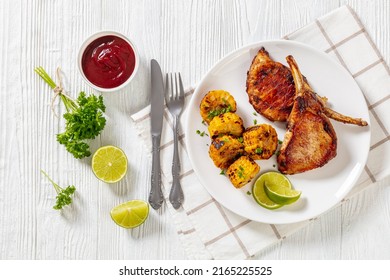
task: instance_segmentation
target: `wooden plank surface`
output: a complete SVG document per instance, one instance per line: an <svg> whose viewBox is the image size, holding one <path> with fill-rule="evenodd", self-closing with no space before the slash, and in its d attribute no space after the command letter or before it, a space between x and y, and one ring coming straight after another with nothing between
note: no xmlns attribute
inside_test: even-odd
<svg viewBox="0 0 390 280"><path fill-rule="evenodd" d="M138 229L127 231L117 227L108 216L111 207L121 202L135 198L148 199L151 160L138 136L129 116L150 103L149 60L155 58L162 62L163 71L181 71L186 86L196 84L213 64L229 52L243 45L260 40L279 38L344 4L349 4L358 14L387 62L390 62L390 5L388 1L351 0L347 1L302 1L210 0L202 1L176 0L156 1L94 0L76 1L14 1L0 1L0 117L0 259L185 259L186 256L166 207L156 212L152 210L147 223ZM77 51L82 41L92 33L104 29L117 30L126 34L133 40L141 56L141 63L138 74L129 87L117 93L104 95L107 108L107 126L101 136L91 144L92 151L102 145L111 144L123 148L129 158L129 171L124 180L116 185L109 186L98 181L90 171L90 159L76 160L55 141L55 134L63 129L63 121L53 116L50 106L52 93L35 75L33 67L41 65L53 74L57 66L62 66L67 90L74 95L83 90L91 91L82 80L77 68ZM306 227L259 254L258 259L390 259L390 189L388 185L368 190L312 222ZM55 196L55 191L39 171L42 167L61 185L74 184L79 188L73 207L60 213L51 209ZM64 111L56 106L57 114Z"/></svg>

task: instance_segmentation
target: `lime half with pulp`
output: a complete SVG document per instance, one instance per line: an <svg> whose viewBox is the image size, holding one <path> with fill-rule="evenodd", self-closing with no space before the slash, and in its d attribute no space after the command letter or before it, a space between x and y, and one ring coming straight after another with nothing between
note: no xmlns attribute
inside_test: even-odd
<svg viewBox="0 0 390 280"><path fill-rule="evenodd" d="M103 146L98 149L94 154L92 160L92 169L97 178L107 183L115 183L119 181L126 175L127 169L127 158L124 152L120 148L113 146Z"/></svg>

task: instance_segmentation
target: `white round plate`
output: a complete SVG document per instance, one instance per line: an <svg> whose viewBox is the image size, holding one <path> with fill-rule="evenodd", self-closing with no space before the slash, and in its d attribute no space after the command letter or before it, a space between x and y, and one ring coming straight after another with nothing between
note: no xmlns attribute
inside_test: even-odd
<svg viewBox="0 0 390 280"><path fill-rule="evenodd" d="M237 113L243 119L245 127L253 125L256 118L258 124L268 123L274 126L277 131L279 140L283 140L285 132L285 123L277 122L272 122L258 114L254 115L255 111L248 101L246 90L246 76L252 60L263 45L273 59L287 66L285 56L293 55L301 71L305 75L313 89L320 95L328 98L328 102L332 109L349 116L362 118L369 122L369 115L367 105L360 89L349 73L332 58L326 54L300 43L289 41L279 40L259 42L239 49L229 54L221 60L206 74L197 87L189 104L185 129L187 150L195 172L202 184L212 196L221 204L233 212L254 221L276 224L284 224L298 222L315 217L329 209L343 199L357 181L365 165L368 155L370 140L370 125L363 127L339 123L332 120L338 139L337 156L323 167L300 174L288 176L294 188L302 191L301 197L296 203L274 210L265 209L256 203L250 192L255 179L241 189L236 189L226 176L220 175L220 171L213 163L208 154L210 139L206 135L202 137L195 132L198 130L208 132L206 127L202 122L199 110L199 105L203 97L209 90L220 89L226 90L233 95L237 103ZM267 171L277 171L276 159L275 155L268 160L257 161L261 169L259 175Z"/></svg>

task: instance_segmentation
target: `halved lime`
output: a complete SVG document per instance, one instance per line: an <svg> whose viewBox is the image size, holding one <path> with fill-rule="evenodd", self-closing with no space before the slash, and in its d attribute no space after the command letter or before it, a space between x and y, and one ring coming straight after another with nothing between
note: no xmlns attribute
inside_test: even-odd
<svg viewBox="0 0 390 280"><path fill-rule="evenodd" d="M110 213L111 217L116 224L120 226L128 229L137 227L144 223L148 216L149 212L149 204L142 200L132 200L113 207Z"/></svg>
<svg viewBox="0 0 390 280"><path fill-rule="evenodd" d="M265 192L264 183L264 177L260 176L256 181L253 186L252 193L255 200L258 204L267 209L276 209L281 207L283 205L274 202L271 200L269 198Z"/></svg>
<svg viewBox="0 0 390 280"><path fill-rule="evenodd" d="M127 169L127 159L125 154L120 148L113 146L103 146L98 149L94 154L92 160L92 169L97 178L107 183L114 183L119 181L126 175Z"/></svg>
<svg viewBox="0 0 390 280"><path fill-rule="evenodd" d="M276 203L285 205L290 204L298 200L301 195L301 191L296 190L286 187L282 185L277 185L273 183L268 183L270 182L266 181L265 180L264 185L265 192L270 199L274 202Z"/></svg>

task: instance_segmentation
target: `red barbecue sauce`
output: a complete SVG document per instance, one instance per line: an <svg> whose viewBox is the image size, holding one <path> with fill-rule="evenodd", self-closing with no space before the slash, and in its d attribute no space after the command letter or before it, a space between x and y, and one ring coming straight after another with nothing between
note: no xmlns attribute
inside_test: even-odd
<svg viewBox="0 0 390 280"><path fill-rule="evenodd" d="M96 86L103 88L114 88L124 83L131 75L135 69L136 61L134 51L128 42L119 37L110 35L101 37L93 41L88 45L83 54L81 64L82 62L82 69L87 79Z"/></svg>

